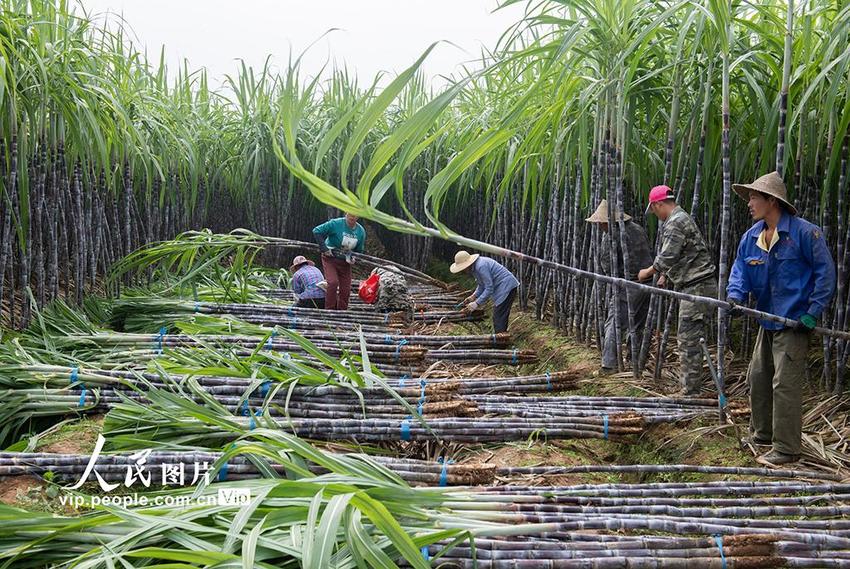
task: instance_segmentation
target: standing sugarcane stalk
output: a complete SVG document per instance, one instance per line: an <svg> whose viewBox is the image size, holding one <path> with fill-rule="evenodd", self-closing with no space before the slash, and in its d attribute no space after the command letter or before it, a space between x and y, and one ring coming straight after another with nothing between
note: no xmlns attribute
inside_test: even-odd
<svg viewBox="0 0 850 569"><path fill-rule="evenodd" d="M794 12L794 0L787 0L786 27L784 38L783 69L780 92L779 109L779 118L776 157L776 165L775 169L780 176L784 177L785 154L786 138L786 125L788 109L789 87L792 59L793 34Z"/></svg>
<svg viewBox="0 0 850 569"><path fill-rule="evenodd" d="M724 17L722 23L723 30L718 30L721 37L722 69L722 136L721 140L722 150L722 202L720 236L720 247L718 267L718 298L724 298L729 270L728 265L731 216L731 205L730 201L731 187L730 136L730 89L729 85L730 63L730 51L732 44L732 3L723 0ZM716 366L718 391L721 396L725 388L725 355L729 320L727 311L718 308L717 341L717 362Z"/></svg>

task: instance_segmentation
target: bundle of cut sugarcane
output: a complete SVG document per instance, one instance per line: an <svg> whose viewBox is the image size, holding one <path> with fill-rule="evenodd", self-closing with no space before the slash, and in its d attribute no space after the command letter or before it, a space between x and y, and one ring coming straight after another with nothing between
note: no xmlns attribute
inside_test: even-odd
<svg viewBox="0 0 850 569"><path fill-rule="evenodd" d="M588 529L588 533L570 533L570 540L543 539L537 538L492 539L478 538L458 546L443 542L428 547L428 556L440 556L434 561L441 566L463 569L483 568L562 569L618 569L624 567L646 569L699 567L709 569L742 568L750 569L780 567L845 567L849 549L839 540L821 543L809 534L797 538L790 532L726 535L700 537L642 536L619 536L613 539ZM452 548L446 553L445 546ZM590 529L595 524L586 524Z"/></svg>
<svg viewBox="0 0 850 569"><path fill-rule="evenodd" d="M592 473L605 473L674 474L693 473L744 476L750 476L784 478L801 478L815 480L842 481L842 475L827 472L769 468L678 464L637 464L625 465L603 464L601 465L541 466L513 467L498 467L495 475L500 478L509 478L523 476L541 476ZM759 504L767 504L770 500L761 498L757 500ZM735 504L742 503L741 500L735 500ZM844 497L850 500L850 493ZM671 505L668 501L664 504Z"/></svg>
<svg viewBox="0 0 850 569"><path fill-rule="evenodd" d="M486 464L456 464L450 460L434 462L404 458L348 454L363 460L375 462L395 472L408 482L434 485L483 485L492 483L495 478L530 475L608 472L677 473L697 472L707 474L785 478L800 478L837 481L841 479L837 475L820 472L758 468L687 465L582 465L562 467L498 467ZM660 506L692 508L700 507L723 508L734 506L784 507L804 505L813 506L820 502L826 503L850 500L850 493L821 493L807 496L762 496L758 498L648 498L578 497L565 502L568 507L590 507L628 513L628 508ZM53 473L56 481L78 480L91 460L91 455L0 452L0 477ZM144 462L148 470L158 471L163 465L213 464L221 458L221 453L201 451L166 451L154 450L144 455ZM123 480L127 467L137 464L137 459L128 454L98 454L94 464L97 471L107 481ZM228 460L229 479L257 478L261 473L246 456L240 455ZM285 466L271 462L271 467L279 474L286 475ZM318 474L328 471L316 465L310 465L311 471ZM530 507L524 502L517 507L521 510Z"/></svg>
<svg viewBox="0 0 850 569"><path fill-rule="evenodd" d="M116 301L113 311L113 318L125 324L125 328L136 328L126 326L127 320L136 317L150 318L151 314L164 320L170 320L171 316L183 314L230 315L249 322L278 322L282 324L293 323L304 320L365 325L374 327L406 324L407 316L403 313L371 313L360 311L336 311L269 304L240 304L193 302L155 298L132 297ZM414 320L424 322L481 320L484 315L483 311L468 313L457 310L450 311L418 312L413 315Z"/></svg>
<svg viewBox="0 0 850 569"><path fill-rule="evenodd" d="M98 454L93 463L94 470L105 482L122 482L126 480L127 469L148 476L152 486L180 486L193 484L207 472L213 480L241 480L261 478L263 473L249 457L238 455L227 460L227 467L212 470L213 465L222 457L222 453L201 451L167 451L153 450L145 454L141 465L137 453ZM454 464L452 460L435 462L389 457L348 454L349 457L376 463L392 471L410 484L436 486L475 486L493 483L496 469L494 465ZM92 462L92 455L79 454L29 453L0 452L0 478L16 476L42 476L49 472L53 481L60 483L77 482ZM263 458L253 457L254 461L260 460L278 476L294 475L283 465ZM308 467L313 474L326 474L328 469L309 463ZM94 480L94 473L90 473L90 481ZM173 477L165 477L171 472Z"/></svg>
<svg viewBox="0 0 850 569"><path fill-rule="evenodd" d="M232 417L232 422L246 431L263 426L288 431L302 438L325 441L351 441L357 443L368 443L442 440L446 442L469 443L503 442L525 440L534 437L557 439L593 438L622 440L626 436L643 433L645 424L640 416L604 416L597 417L577 417L531 421L520 418L436 418L421 424L416 418L384 419L301 419L282 420L269 417ZM162 440L174 440L176 444L201 444L222 443L235 438L238 432L210 426L193 419L185 418L179 421L165 422L165 417L138 417L136 413L125 412L122 406L118 404L106 418L113 436L129 434L155 436Z"/></svg>
<svg viewBox="0 0 850 569"><path fill-rule="evenodd" d="M304 354L305 350L304 346L288 338L272 337L264 340L249 336L207 335L194 336L179 334L133 334L109 333L90 335L71 335L62 340L61 346L64 351L80 350L90 347L133 347L152 348L156 350L201 346L224 347L239 347L253 350L259 348L279 352ZM394 345L383 343L365 343L370 359L385 362L415 362L424 360L427 350L420 346L400 342ZM355 341L344 342L328 340L311 341L312 345L329 355L339 357L353 350L361 351L362 345Z"/></svg>
<svg viewBox="0 0 850 569"><path fill-rule="evenodd" d="M448 361L468 363L482 363L506 365L518 365L536 362L538 358L535 350L487 350L481 349L477 350L457 349L438 349L428 351L425 356L426 361L432 362L443 361Z"/></svg>
<svg viewBox="0 0 850 569"><path fill-rule="evenodd" d="M462 348L504 348L510 346L512 340L510 333L505 333L482 335L466 335L450 336L401 334L377 334L364 332L362 335L368 345L383 343L393 345L403 342L410 345L423 346L431 348L457 349ZM334 340L354 342L359 341L361 334L349 332L304 331L301 335L312 341L323 340ZM267 329L265 333L270 333L271 329Z"/></svg>
<svg viewBox="0 0 850 569"><path fill-rule="evenodd" d="M4 366L0 375L0 384L12 388L19 388L23 385L40 385L54 387L66 387L73 375L75 380L87 385L129 383L144 389L144 383L136 381L141 378L147 382L160 383L167 379L169 383L180 383L186 381L187 377L177 374L168 375L116 369L102 369L32 364L21 364L12 366ZM569 372L552 372L547 374L499 378L461 378L453 379L428 377L425 381L427 397L433 397L445 392L455 392L472 395L523 393L543 393L564 391L575 387L575 376ZM267 390L284 384L278 380L264 377L265 366L258 366L258 379L254 380L244 377L211 376L201 375L193 376L192 380L207 389L219 386L229 386L244 394L251 386L268 380ZM401 394L419 394L421 386L419 378L412 378L409 374L405 377L387 380L387 384ZM305 385L294 388L293 393L313 393L331 398L334 393L351 394L347 388L327 385ZM494 402L499 400L477 397L475 401ZM605 406L604 401L595 401L596 408ZM370 388L360 387L360 391L364 393Z"/></svg>
<svg viewBox="0 0 850 569"><path fill-rule="evenodd" d="M832 536L850 536L850 505L826 502L824 506L812 506L812 502L826 500L812 493L812 488L828 488L830 493L847 494L850 485L798 483L781 487L773 483L738 486L739 482L728 482L728 487L708 486L711 490L723 490L722 494L730 497L786 495L793 488L803 488L811 500L795 505L709 505L689 506L658 504L642 498L638 503L576 503L575 499L603 494L608 490L605 485L582 487L489 487L463 497L464 501L446 502L454 511L466 511L471 516L493 522L517 524L552 524L552 538L582 529L641 530L699 533L741 534L746 533L800 532L828 542ZM690 496L701 496L705 485L683 483L678 489ZM850 543L850 537L841 537L836 543ZM656 496L663 497L662 489L655 489ZM626 486L625 492L637 489Z"/></svg>
<svg viewBox="0 0 850 569"><path fill-rule="evenodd" d="M538 359L534 350L466 349L470 346L506 344L511 336L505 334L486 336L461 337L455 342L448 336L438 337L418 336L364 335L360 337L354 334L347 338L335 337L328 335L302 334L316 347L329 354L338 356L345 350L360 350L364 344L361 340L365 340L365 347L371 358L378 360L385 359L389 353L395 361L415 361L425 358L429 361L451 361L518 364L532 363ZM250 336L236 335L138 334L115 333L86 335L70 335L61 340L62 350L82 349L89 346L155 347L160 348L190 347L210 345L215 346L236 346L248 348L259 348L288 352L303 352L303 347L293 340L283 337L274 337L273 329L265 340ZM418 342L427 340L430 346L454 345L453 347L427 350Z"/></svg>
<svg viewBox="0 0 850 569"><path fill-rule="evenodd" d="M233 414L248 414L246 410L266 408L272 416L315 419L368 418L402 418L410 414L410 410L391 397L375 399L364 397L361 401L356 397L334 399L323 397L292 395L285 391L264 397L259 394L262 390L247 398L238 393L221 393L220 389L205 390L224 408ZM104 387L97 389L24 389L0 391L0 400L9 411L3 415L8 422L10 413L31 417L64 415L72 412L85 413L103 412L130 399L144 403L148 401L144 392L125 388ZM480 415L474 403L465 399L446 399L430 400L421 396L405 398L410 408L416 408L424 418L443 417L464 417ZM188 394L189 398L201 405L207 399L199 394ZM169 389L167 384L151 384L154 388Z"/></svg>
<svg viewBox="0 0 850 569"><path fill-rule="evenodd" d="M483 413L497 413L506 409L519 416L528 417L593 416L600 414L635 413L645 417L648 422L670 422L716 412L717 402L710 399L701 399L622 397L545 397L531 398L488 394L476 397L476 402ZM747 404L741 401L729 401L728 408L732 415L743 415L749 412Z"/></svg>

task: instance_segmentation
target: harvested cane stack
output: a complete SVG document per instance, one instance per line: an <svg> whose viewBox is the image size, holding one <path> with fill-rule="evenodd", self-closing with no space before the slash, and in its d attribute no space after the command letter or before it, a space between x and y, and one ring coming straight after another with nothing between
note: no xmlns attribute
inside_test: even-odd
<svg viewBox="0 0 850 569"><path fill-rule="evenodd" d="M193 336L177 334L132 334L110 333L91 335L71 335L62 341L62 350L67 351L76 351L94 348L100 349L113 348L136 348L135 354L148 350L160 351L164 349L187 348L206 346L232 348L244 348L252 351L258 349L302 355L307 354L303 345L286 338L274 337L264 340L248 336L210 335ZM399 342L393 345L385 343L366 343L366 350L371 360L386 363L412 363L424 361L428 349L405 342ZM361 348L360 342L347 342L328 340L318 340L310 343L327 354L338 358L352 351L358 352ZM109 356L114 360L121 357L113 350Z"/></svg>
<svg viewBox="0 0 850 569"><path fill-rule="evenodd" d="M105 482L124 482L128 470L151 477L152 485L177 486L190 485L197 481L196 469L202 477L208 473L210 480L229 481L263 478L261 470L248 458L240 455L228 459L226 468L212 469L213 465L222 457L222 453L199 451L155 451L145 454L141 464L139 457L128 453L118 454L98 454L93 463L94 470ZM435 486L466 486L490 484L495 478L496 467L492 465L460 465L447 461L433 462L389 457L349 454L348 457L376 463L392 471L409 484ZM42 476L52 472L52 480L59 483L78 482L93 459L91 455L77 454L30 453L0 453L0 478L19 476ZM293 474L284 466L255 456L253 460L260 460L281 478ZM311 463L308 467L313 474L325 474L329 470ZM175 468L185 476L173 478L164 478L167 473ZM95 478L92 472L90 481Z"/></svg>
<svg viewBox="0 0 850 569"><path fill-rule="evenodd" d="M233 317L249 323L281 326L292 329L352 329L359 326L371 332L378 332L408 325L407 315L403 313L371 313L360 311L333 311L268 304L220 304L153 298L130 297L116 301L113 310L113 322L118 328L130 331L148 330L183 319L195 314ZM424 323L477 321L484 319L484 312L480 310L468 313L457 310L443 310L445 311L417 312L413 314L413 321Z"/></svg>
<svg viewBox="0 0 850 569"><path fill-rule="evenodd" d="M621 414L625 413L638 414L651 423L676 421L716 412L718 403L714 399L626 397L591 397L583 396L535 398L488 394L476 397L476 402L483 413L496 413L508 407L514 415L532 418L536 417L547 418L582 416L597 416L601 414ZM734 416L748 415L750 409L742 402L730 401L727 410Z"/></svg>
<svg viewBox="0 0 850 569"><path fill-rule="evenodd" d="M320 441L349 441L357 444L378 443L439 441L457 443L489 443L527 440L531 437L554 439L592 438L610 440L620 440L644 432L645 424L641 417L626 415L595 417L574 417L555 420L527 420L520 418L470 418L458 417L429 419L426 424L414 418L384 419L306 419L276 420L268 416L256 417L254 409L248 409L249 417L232 417L231 421L245 432L261 426L290 432L302 438ZM133 433L168 440L172 437L181 444L210 444L213 440L222 444L237 437L237 431L213 427L191 419L168 423L162 417L146 416L141 418L117 405L106 419L113 435Z"/></svg>
<svg viewBox="0 0 850 569"><path fill-rule="evenodd" d="M347 456L369 462L374 462L393 471L408 483L433 486L480 486L492 484L497 478L501 480L526 476L556 475L586 473L678 473L695 472L706 474L784 478L801 478L835 481L839 478L826 473L805 471L692 465L587 465L560 467L498 467L488 464L456 464L452 461L440 459L436 462L394 457L348 454ZM0 478L25 475L38 476L51 472L55 482L77 482L92 459L92 455L78 454L31 453L2 452L0 456ZM222 457L222 453L203 451L167 451L154 450L144 455L142 467L149 472L158 473L164 470L164 465L183 465L182 470L187 472L190 465L200 464L206 472ZM133 468L140 462L137 454L119 453L115 454L98 454L94 461L94 469L107 482L124 481L127 468ZM229 459L227 469L218 471L217 479L237 480L263 477L261 471L247 456L238 455ZM817 498L806 500L791 498L787 499L750 499L750 503L761 505L772 504L786 506L816 502ZM611 508L617 507L614 499L594 501L589 498L582 502L574 502L579 506L598 504L611 504ZM283 465L260 459L280 476L287 476L287 470ZM652 504L670 506L680 504L690 506L697 502L669 499ZM312 463L309 467L314 474L323 474L328 470ZM190 484L190 480L182 480L179 485ZM716 506L726 502L714 500ZM745 504L747 500L735 502Z"/></svg>
<svg viewBox="0 0 850 569"><path fill-rule="evenodd" d="M266 408L270 415L309 419L376 418L402 418L410 414L410 410L391 397L364 397L363 401L355 397L334 399L322 397L293 395L285 391L265 397L258 395L247 398L238 393L221 393L222 389L214 389L209 393L217 403L233 414L249 415L249 409ZM35 390L11 390L5 393L0 392L0 401L7 405L14 403L15 412L33 417L65 415L71 413L103 413L115 406L130 400L142 403L149 402L144 392L118 387L105 387L95 390L89 389ZM430 400L418 406L424 400L421 396L405 398L410 408L416 408L422 416L429 419L436 417L463 417L476 416L480 414L473 402L463 398ZM198 394L188 394L186 397L202 405L207 399ZM158 388L167 389L165 384L154 385Z"/></svg>
<svg viewBox="0 0 850 569"><path fill-rule="evenodd" d="M155 349L208 346L238 347L253 350L259 348L273 351L304 354L304 346L286 338L275 337L275 332L271 330L271 338L264 340L249 336L215 335L151 334L122 334L118 333L87 335L70 335L62 341L62 348L66 351L90 348L146 347ZM505 365L520 365L537 361L536 353L532 350L469 349L460 341L460 346L427 350L419 344L414 344L404 336L392 341L392 336L384 335L381 342L375 335L364 336L366 349L371 361L388 364L447 361L459 363L499 363ZM339 339L309 338L314 346L329 355L338 357L349 351L359 351L362 347L360 338ZM468 336L467 345L496 344L498 340L494 336ZM431 341L432 345L443 346L451 342L444 342L441 337L437 342ZM114 359L120 356L114 352L109 355ZM410 338L427 338L425 335Z"/></svg>
<svg viewBox="0 0 850 569"><path fill-rule="evenodd" d="M181 384L189 379L185 375L168 375L116 369L103 369L32 364L20 364L13 366L4 366L0 384L10 388L20 388L25 385L61 388L66 387L78 387L83 384L91 386L125 383L144 389L146 385L141 380L155 384ZM558 392L575 388L577 378L569 372L553 372L539 375L498 378L429 378L424 381L427 396L432 397L436 394L455 391L462 394L513 394ZM244 393L255 389L266 380L261 366L257 380L239 377L193 375L191 380L208 390L218 386L232 387L234 393ZM422 380L408 378L387 380L388 385L401 394L420 393ZM327 397L337 391L351 394L349 390L331 385L301 385L294 388L293 393L313 393ZM270 381L266 390L272 390L277 384L284 386L282 382ZM370 388L360 387L359 392L368 393Z"/></svg>

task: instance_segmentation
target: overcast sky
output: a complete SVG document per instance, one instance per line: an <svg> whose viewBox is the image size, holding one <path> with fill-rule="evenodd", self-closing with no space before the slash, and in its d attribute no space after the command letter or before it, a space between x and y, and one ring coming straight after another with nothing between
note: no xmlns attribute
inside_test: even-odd
<svg viewBox="0 0 850 569"><path fill-rule="evenodd" d="M433 41L446 40L456 45L444 43L438 46L426 61L425 72L432 77L459 71L459 65L477 57L482 46L493 47L502 33L521 18L524 4L493 12L499 0L104 0L78 0L93 16L112 11L123 16L152 60L157 60L162 44L166 49L170 71L185 57L193 68L207 67L216 86L224 74L235 71L237 59L242 58L255 67L261 67L269 53L280 66L285 66L290 52L300 53L330 28L340 28L313 46L304 60L304 70L311 74L318 72L327 60L343 62L357 72L362 84L369 82L379 71L397 72L409 66Z"/></svg>

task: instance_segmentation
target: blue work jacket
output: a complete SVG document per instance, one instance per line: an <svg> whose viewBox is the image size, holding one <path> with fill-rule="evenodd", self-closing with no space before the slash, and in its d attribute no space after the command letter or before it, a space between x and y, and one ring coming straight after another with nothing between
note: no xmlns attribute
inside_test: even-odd
<svg viewBox="0 0 850 569"><path fill-rule="evenodd" d="M510 292L520 284L514 275L506 268L495 260L485 257L479 257L474 263L472 269L474 277L477 283L477 287L474 293L477 305L481 305L492 297L495 307L505 301Z"/></svg>
<svg viewBox="0 0 850 569"><path fill-rule="evenodd" d="M819 319L833 296L836 285L836 273L834 263L820 228L804 219L783 212L776 229L779 239L768 252L757 246L757 240L767 224L762 220L756 223L742 236L727 287L727 298L740 303L746 302L749 292L756 298L758 310L796 320L807 314ZM768 330L781 330L784 325L771 321L759 320L760 325Z"/></svg>

